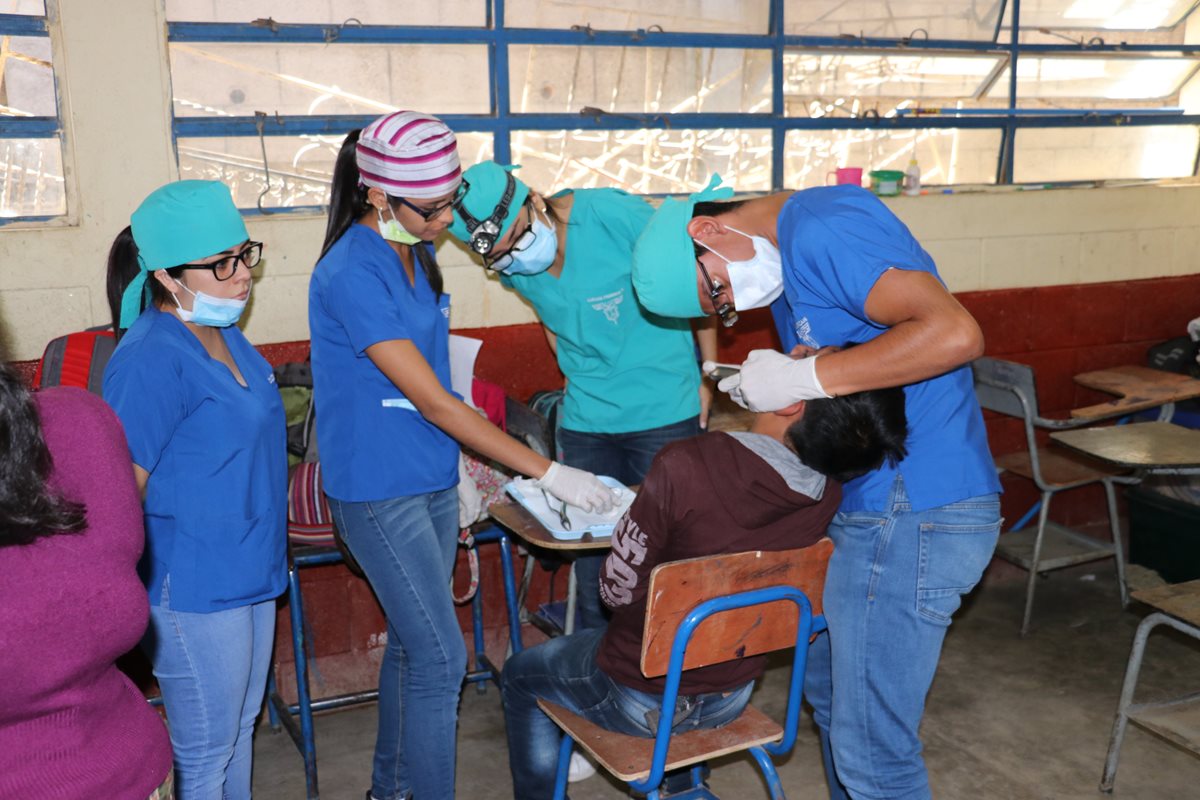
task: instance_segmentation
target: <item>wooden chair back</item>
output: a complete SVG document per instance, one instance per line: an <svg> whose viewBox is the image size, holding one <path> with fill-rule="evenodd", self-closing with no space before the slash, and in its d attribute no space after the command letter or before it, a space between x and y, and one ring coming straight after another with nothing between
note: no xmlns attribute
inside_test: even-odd
<svg viewBox="0 0 1200 800"><path fill-rule="evenodd" d="M783 551L755 551L698 558L661 564L651 574L644 629L641 672L650 679L667 673L675 633L685 616L700 603L713 598L771 586L793 586L803 591L810 601L814 617L822 613L821 601L827 566L834 544L826 537L810 547ZM687 649L683 669L692 669L794 646L798 621L798 608L788 600L716 613L697 626Z"/></svg>

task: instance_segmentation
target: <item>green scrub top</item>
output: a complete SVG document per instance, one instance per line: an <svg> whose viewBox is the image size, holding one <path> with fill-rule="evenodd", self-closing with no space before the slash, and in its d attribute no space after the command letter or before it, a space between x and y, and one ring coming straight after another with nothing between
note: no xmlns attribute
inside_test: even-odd
<svg viewBox="0 0 1200 800"><path fill-rule="evenodd" d="M633 245L654 212L646 201L614 189L576 190L567 230L565 259L560 278L549 274L501 276L502 284L512 288L531 303L544 324L557 336L557 362L568 383L564 400L561 424L567 429L590 433L624 433L646 430L682 421L699 414L699 369L689 320L659 317L638 304L631 279Z"/></svg>

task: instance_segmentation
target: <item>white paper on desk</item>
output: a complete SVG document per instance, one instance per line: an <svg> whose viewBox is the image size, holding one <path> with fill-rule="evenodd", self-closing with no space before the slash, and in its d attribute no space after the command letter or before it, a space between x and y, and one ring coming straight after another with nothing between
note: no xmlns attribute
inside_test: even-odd
<svg viewBox="0 0 1200 800"><path fill-rule="evenodd" d="M449 335L449 354L451 378L451 389L462 397L465 403L475 409L472 388L475 364L478 354L483 342L478 339L453 334Z"/></svg>
<svg viewBox="0 0 1200 800"><path fill-rule="evenodd" d="M574 540L582 538L585 532L597 537L611 535L616 524L627 510L635 497L635 493L615 479L607 476L597 476L601 481L613 488L617 496L616 506L607 513L591 513L574 506L565 506L571 526L569 530L564 528L557 512L561 502L552 496L553 508L549 505L543 492L532 479L518 478L506 485L506 491L538 520L547 531L557 539Z"/></svg>

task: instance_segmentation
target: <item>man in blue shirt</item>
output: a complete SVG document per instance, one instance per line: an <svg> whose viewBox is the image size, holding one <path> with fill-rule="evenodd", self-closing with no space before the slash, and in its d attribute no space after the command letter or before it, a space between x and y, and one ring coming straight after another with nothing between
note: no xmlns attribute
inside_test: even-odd
<svg viewBox="0 0 1200 800"><path fill-rule="evenodd" d="M1000 529L998 485L967 363L983 353L983 336L976 322L943 286L933 262L904 225L873 195L855 186L820 188L725 203L732 194L715 175L707 188L683 200L667 199L645 229L635 250L634 285L640 301L654 313L682 318L717 313L727 327L736 322L738 311L770 305L783 347L802 358L768 350L753 351L739 373L719 386L751 411L777 410L797 401L903 385L909 430L908 457L895 466L886 465L845 485L842 505L828 532L836 544L823 597L830 631L813 645L806 688L822 738L832 798L863 800L914 800L931 797L917 733L947 627L963 596L974 587L990 559ZM862 343L847 351L828 347L845 342Z"/></svg>

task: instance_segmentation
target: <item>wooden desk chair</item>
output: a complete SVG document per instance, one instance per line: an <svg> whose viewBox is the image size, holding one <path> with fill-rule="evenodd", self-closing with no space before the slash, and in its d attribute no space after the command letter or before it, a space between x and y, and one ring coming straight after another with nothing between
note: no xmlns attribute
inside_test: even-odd
<svg viewBox="0 0 1200 800"><path fill-rule="evenodd" d="M1157 609L1141 622L1134 637L1100 787L1101 792L1112 793L1114 785L1120 750L1128 722L1132 723L1194 754L1200 754L1200 694L1194 693L1158 701L1134 703L1134 696L1148 636L1155 627L1166 625L1189 637L1200 640L1200 579L1189 582L1162 586L1133 593L1134 598Z"/></svg>
<svg viewBox="0 0 1200 800"><path fill-rule="evenodd" d="M1128 603L1124 573L1124 559L1117 514L1114 484L1136 482L1125 472L1062 448L1039 447L1034 429L1064 430L1088 424L1093 420L1079 419L1058 420L1045 418L1039 415L1033 368L1026 365L985 357L973 362L975 388L981 407L1022 419L1026 436L1026 450L996 457L997 468L1032 480L1042 494L1036 527L1010 531L1002 535L996 549L997 555L1029 571L1024 612L1020 632L1022 636L1028 632L1037 578L1041 573L1104 558L1114 558L1122 606ZM1047 520L1053 494L1097 483L1103 484L1106 495L1112 543L1103 542Z"/></svg>
<svg viewBox="0 0 1200 800"><path fill-rule="evenodd" d="M554 703L539 700L539 706L564 732L559 758L555 799L565 798L567 770L574 743L578 743L604 768L652 800L656 800L664 773L734 752L750 750L763 774L773 799L785 797L771 756L790 752L796 737L808 646L811 637L826 628L820 605L827 565L834 545L827 538L806 549L772 552L755 551L661 564L651 574L640 670L648 677L667 676L656 738L641 738L608 731ZM749 704L735 721L721 728L696 730L672 736L671 728L682 671L786 648L795 649L783 726ZM716 797L699 784L698 770L693 770L693 788L688 797Z"/></svg>

